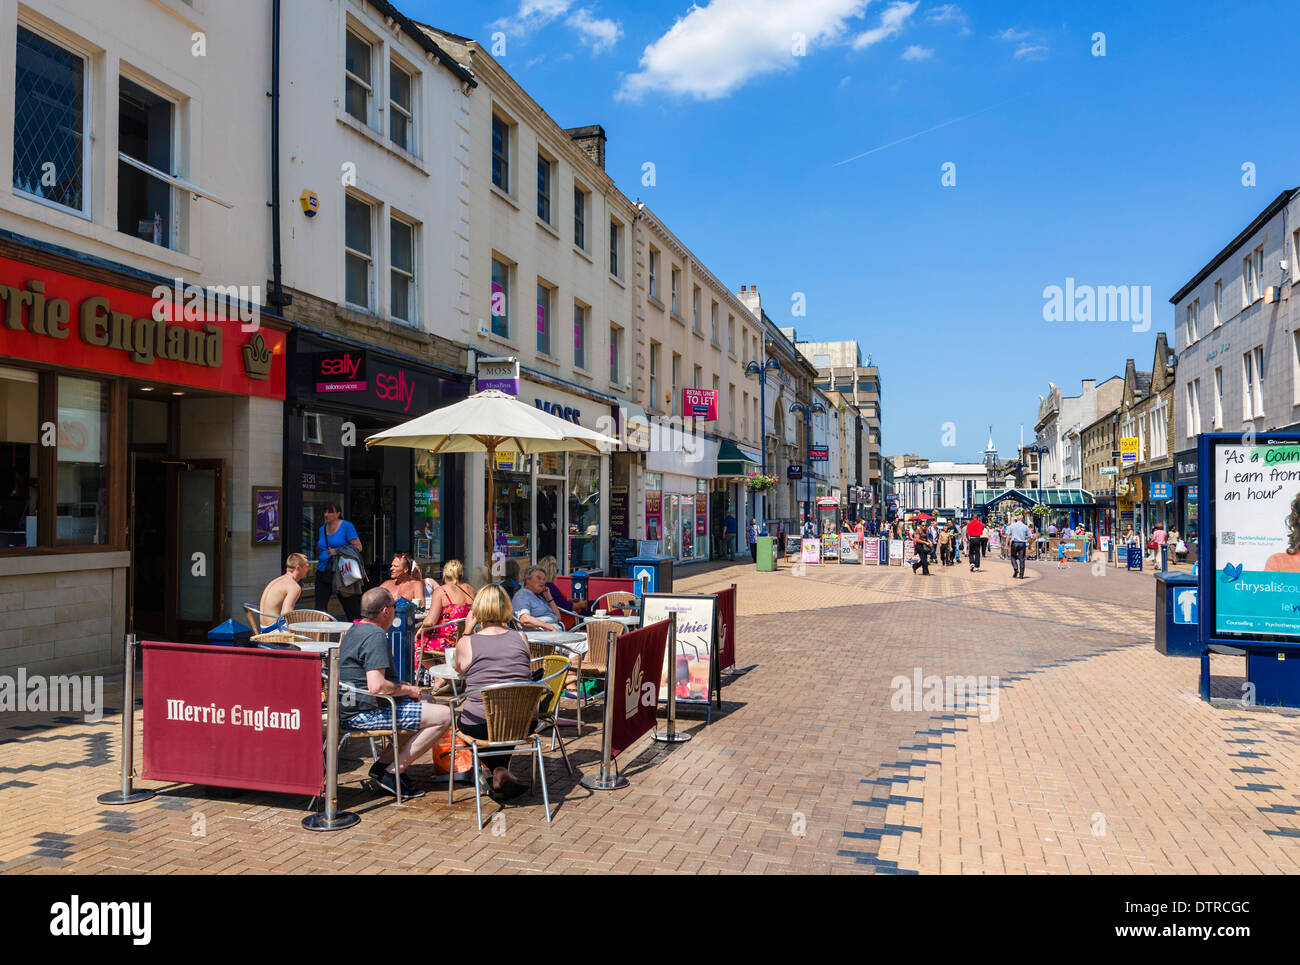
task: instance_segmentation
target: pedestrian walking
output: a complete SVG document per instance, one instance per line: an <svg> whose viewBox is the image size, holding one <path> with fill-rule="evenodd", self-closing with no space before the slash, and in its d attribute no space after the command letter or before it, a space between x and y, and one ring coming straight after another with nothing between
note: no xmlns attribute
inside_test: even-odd
<svg viewBox="0 0 1300 965"><path fill-rule="evenodd" d="M983 540L984 526L981 520L977 518L973 518L967 523L966 532L970 572L980 572L980 566L981 552L983 548Z"/></svg>
<svg viewBox="0 0 1300 965"><path fill-rule="evenodd" d="M724 517L723 528L725 543L725 553L728 560L734 559L736 552L736 546L738 526L735 514L729 509Z"/></svg>
<svg viewBox="0 0 1300 965"><path fill-rule="evenodd" d="M917 573L917 566L921 567L921 575L930 576L928 565L929 553L933 545L926 530L922 525L914 535L914 548L919 558L912 565L913 573Z"/></svg>
<svg viewBox="0 0 1300 965"><path fill-rule="evenodd" d="M759 533L759 528L755 518L751 518L750 522L747 528L747 541L752 560L756 565L757 559L757 540Z"/></svg>
<svg viewBox="0 0 1300 965"><path fill-rule="evenodd" d="M355 622L361 619L361 599L360 592L363 582L357 582L355 591L339 592L334 578L343 558L351 557L357 563L362 545L354 525L343 518L341 506L337 503L329 503L323 509L325 523L318 529L318 562L315 586L316 609L326 612L331 595L337 597L348 621Z"/></svg>
<svg viewBox="0 0 1300 965"><path fill-rule="evenodd" d="M1029 529L1021 517L1017 517L1007 529L1007 535L1010 545L1010 551L1013 570L1013 578L1025 578L1026 555L1029 538Z"/></svg>

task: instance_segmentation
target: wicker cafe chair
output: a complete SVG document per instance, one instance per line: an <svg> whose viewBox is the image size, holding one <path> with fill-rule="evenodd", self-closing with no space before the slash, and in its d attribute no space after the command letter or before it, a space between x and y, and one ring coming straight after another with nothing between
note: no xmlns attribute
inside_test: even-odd
<svg viewBox="0 0 1300 965"><path fill-rule="evenodd" d="M578 734L582 734L582 710L586 703L604 698L604 691L588 696L583 692L583 678L587 676L603 680L606 674L610 639L619 637L627 629L617 621L593 619L575 628L575 632L582 629L587 635L587 650L585 654L577 654L577 661L574 669L575 687L574 692L568 695L577 703L577 720Z"/></svg>
<svg viewBox="0 0 1300 965"><path fill-rule="evenodd" d="M263 632L263 627L275 627L279 625L282 618L278 615L265 612L245 602L242 607L245 612L246 618L254 634L259 634Z"/></svg>
<svg viewBox="0 0 1300 965"><path fill-rule="evenodd" d="M254 634L251 638L250 642L259 647L269 649L285 649L296 650L300 649L296 644L307 639L305 635L296 634L285 630L277 630Z"/></svg>
<svg viewBox="0 0 1300 965"><path fill-rule="evenodd" d="M471 691L462 696L479 695L483 702L488 738L483 740L460 733L460 738L471 746L474 762L477 828L481 831L484 825L482 814L482 777L479 758L504 755L508 757L519 749L531 744L530 756L532 760L532 784L535 789L537 774L540 767L543 798L548 824L551 817L542 750L541 735L534 731L533 722L540 702L549 690L549 684L529 681L491 685ZM453 788L449 784L449 798Z"/></svg>
<svg viewBox="0 0 1300 965"><path fill-rule="evenodd" d="M626 591L611 591L599 597L590 607L593 614L604 604L604 608L611 610L618 610L636 603L637 599L636 594Z"/></svg>
<svg viewBox="0 0 1300 965"><path fill-rule="evenodd" d="M571 776L575 770L569 760L562 736L559 732L558 719L558 711L564 685L570 666L569 659L559 652L530 661L535 674L540 667L543 676L539 682L547 685L550 697L549 704L544 711L539 708L538 729L548 727L552 730L552 751L558 742L562 757Z"/></svg>
<svg viewBox="0 0 1300 965"><path fill-rule="evenodd" d="M310 622L327 622L336 620L332 615L324 611L309 609L296 609L291 611L283 617L286 627L291 628L295 623ZM301 635L317 642L329 642L333 637L326 633L302 632Z"/></svg>
<svg viewBox="0 0 1300 965"><path fill-rule="evenodd" d="M376 738L391 740L395 758L399 743L399 735L404 734L410 735L415 732L397 726L396 698L390 695L376 695L341 681L339 685L340 692L369 696L388 701L390 705L392 724L391 728L365 729L351 729L341 725L339 749L340 753L349 738L369 738L372 757L377 761L380 755L375 744ZM398 806L402 803L400 774L396 782L396 796Z"/></svg>

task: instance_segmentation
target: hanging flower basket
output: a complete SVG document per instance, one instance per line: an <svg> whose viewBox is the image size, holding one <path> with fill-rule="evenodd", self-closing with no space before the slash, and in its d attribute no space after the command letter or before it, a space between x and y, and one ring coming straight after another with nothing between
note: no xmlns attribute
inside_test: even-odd
<svg viewBox="0 0 1300 965"><path fill-rule="evenodd" d="M775 474L765 474L757 472L749 474L746 478L746 484L749 490L753 492L764 492L775 488L777 481Z"/></svg>

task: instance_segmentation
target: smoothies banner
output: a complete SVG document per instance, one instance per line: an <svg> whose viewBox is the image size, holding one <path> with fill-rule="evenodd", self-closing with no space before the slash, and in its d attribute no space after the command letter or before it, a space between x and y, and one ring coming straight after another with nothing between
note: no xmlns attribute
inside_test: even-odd
<svg viewBox="0 0 1300 965"><path fill-rule="evenodd" d="M711 699L712 663L716 641L718 599L712 595L684 595L651 593L643 595L642 628L668 618L672 612L678 613L676 660L677 700L707 703ZM665 654L664 669L660 687L660 701L667 699L668 674Z"/></svg>
<svg viewBox="0 0 1300 965"><path fill-rule="evenodd" d="M735 629L736 589L735 584L714 594L718 600L717 611L717 643L719 668L724 669L735 666Z"/></svg>
<svg viewBox="0 0 1300 965"><path fill-rule="evenodd" d="M1210 532L1211 558L1203 561L1202 582L1213 579L1213 633L1234 638L1270 638L1281 642L1300 643L1300 434L1280 434L1269 437L1214 436L1210 442L1211 456L1200 460L1203 482L1209 492L1213 520Z"/></svg>
<svg viewBox="0 0 1300 965"><path fill-rule="evenodd" d="M655 726L669 625L666 619L622 635L615 645L614 661L608 670L607 692L615 706L611 715L611 756L616 757Z"/></svg>
<svg viewBox="0 0 1300 965"><path fill-rule="evenodd" d="M323 790L323 754L321 738L321 658L317 653L143 642L143 778L315 796Z"/></svg>

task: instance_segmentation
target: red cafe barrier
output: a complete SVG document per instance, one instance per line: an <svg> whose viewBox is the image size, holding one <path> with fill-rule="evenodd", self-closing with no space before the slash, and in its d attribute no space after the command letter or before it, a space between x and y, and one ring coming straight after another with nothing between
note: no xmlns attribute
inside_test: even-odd
<svg viewBox="0 0 1300 965"><path fill-rule="evenodd" d="M320 796L324 786L324 757L321 739L321 659L318 654L298 651L230 648L143 641L143 655L143 778L147 779Z"/></svg>
<svg viewBox="0 0 1300 965"><path fill-rule="evenodd" d="M670 621L664 620L638 630L625 633L612 640L606 669L604 719L600 773L586 775L579 782L588 789L611 790L626 787L629 782L611 769L614 758L655 727L664 656L670 636Z"/></svg>

